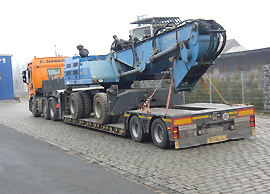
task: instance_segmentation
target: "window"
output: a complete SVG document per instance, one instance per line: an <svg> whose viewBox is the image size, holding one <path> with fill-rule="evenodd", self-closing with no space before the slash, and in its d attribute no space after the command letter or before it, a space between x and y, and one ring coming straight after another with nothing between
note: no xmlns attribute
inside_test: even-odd
<svg viewBox="0 0 270 194"><path fill-rule="evenodd" d="M28 80L28 83L30 83L32 79L32 70L28 70L27 72L26 70L26 76Z"/></svg>
<svg viewBox="0 0 270 194"><path fill-rule="evenodd" d="M143 37L145 35L151 35L151 31L150 26L144 26L142 27L130 30L130 35L131 35L138 38Z"/></svg>
<svg viewBox="0 0 270 194"><path fill-rule="evenodd" d="M232 65L230 66L229 67L229 72L234 72L238 70L238 69L237 65Z"/></svg>
<svg viewBox="0 0 270 194"><path fill-rule="evenodd" d="M57 68L53 69L48 69L47 72L48 70L48 75L51 76L57 75L61 75L61 69L60 68Z"/></svg>

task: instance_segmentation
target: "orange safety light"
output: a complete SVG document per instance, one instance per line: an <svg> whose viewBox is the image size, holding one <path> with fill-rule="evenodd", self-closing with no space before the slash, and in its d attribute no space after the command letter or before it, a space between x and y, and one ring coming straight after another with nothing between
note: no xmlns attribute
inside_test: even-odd
<svg viewBox="0 0 270 194"><path fill-rule="evenodd" d="M95 83L97 83L99 81L95 79L95 80L92 81Z"/></svg>
<svg viewBox="0 0 270 194"><path fill-rule="evenodd" d="M58 104L60 103L56 104L56 108L59 109L60 104Z"/></svg>

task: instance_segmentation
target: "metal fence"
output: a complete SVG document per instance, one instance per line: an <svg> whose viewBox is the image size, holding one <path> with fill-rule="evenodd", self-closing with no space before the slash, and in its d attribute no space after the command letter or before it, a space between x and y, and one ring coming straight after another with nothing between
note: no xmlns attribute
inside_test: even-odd
<svg viewBox="0 0 270 194"><path fill-rule="evenodd" d="M266 65L263 66L264 76L264 111L265 113L269 113L270 115L270 64Z"/></svg>
<svg viewBox="0 0 270 194"><path fill-rule="evenodd" d="M206 74L202 77L205 83L206 88L201 80L195 85L194 89L190 92L183 92L183 100L185 104L194 103L218 103L241 104L252 104L257 111L263 111L265 102L265 89L264 85L265 81L263 70L258 71L244 72L227 73L215 75L211 74ZM148 80L134 83L134 87L151 88L155 88L158 84L160 80ZM170 80L163 80L160 87L169 87ZM270 104L270 93L269 95L269 106Z"/></svg>
<svg viewBox="0 0 270 194"><path fill-rule="evenodd" d="M264 80L263 71L253 71L248 73L244 72L240 72L221 74L215 75L211 74L207 74L202 77L208 89L208 92L201 80L195 86L193 91L183 93L184 100L185 104L198 102L215 103L224 103L224 101L231 104L254 104L256 111L262 111L264 106Z"/></svg>

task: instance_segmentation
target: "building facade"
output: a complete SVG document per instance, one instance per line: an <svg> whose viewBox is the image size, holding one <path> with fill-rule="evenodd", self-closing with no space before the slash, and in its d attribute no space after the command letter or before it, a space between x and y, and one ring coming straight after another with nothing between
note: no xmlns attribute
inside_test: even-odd
<svg viewBox="0 0 270 194"><path fill-rule="evenodd" d="M219 58L216 59L216 64L212 66L208 69L208 73L211 73L215 75L222 73L232 73L238 71L249 72L262 70L262 66L265 65L270 64L270 46L269 48L265 48L261 49L244 51L238 52L234 52L221 54Z"/></svg>

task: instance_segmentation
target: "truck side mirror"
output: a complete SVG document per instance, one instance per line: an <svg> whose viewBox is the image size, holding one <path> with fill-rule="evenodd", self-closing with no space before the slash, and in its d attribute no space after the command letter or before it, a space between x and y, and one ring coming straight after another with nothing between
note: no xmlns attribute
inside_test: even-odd
<svg viewBox="0 0 270 194"><path fill-rule="evenodd" d="M22 72L22 80L24 83L29 84L29 80L28 77L29 71L27 70L23 71Z"/></svg>

